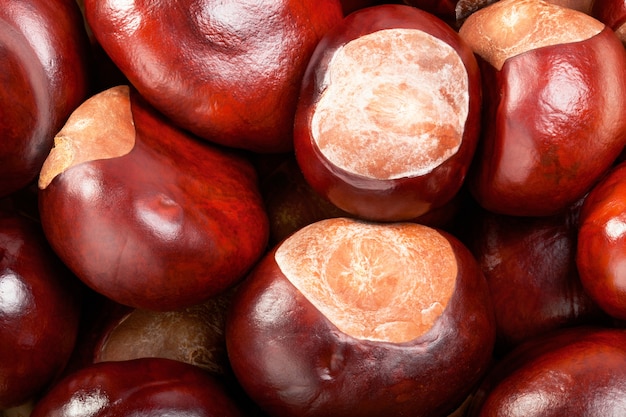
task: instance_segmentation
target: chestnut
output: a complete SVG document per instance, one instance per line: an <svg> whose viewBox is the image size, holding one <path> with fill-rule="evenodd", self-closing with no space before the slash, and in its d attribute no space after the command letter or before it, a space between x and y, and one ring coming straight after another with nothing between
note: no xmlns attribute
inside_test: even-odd
<svg viewBox="0 0 626 417"><path fill-rule="evenodd" d="M321 195L352 216L375 221L405 221L422 215L449 202L459 191L472 160L478 139L481 101L480 75L474 54L451 27L433 15L406 5L390 4L370 7L353 12L326 34L317 46L305 74L295 120L294 148L298 163L307 182Z"/></svg>
<svg viewBox="0 0 626 417"><path fill-rule="evenodd" d="M596 19L580 11L539 0L502 0L473 13L460 28L459 34L480 58L484 97L483 130L479 147L468 180L468 185L479 204L492 212L520 216L548 216L563 211L584 196L598 179L611 167L626 143L626 56L626 50L612 30Z"/></svg>
<svg viewBox="0 0 626 417"><path fill-rule="evenodd" d="M593 0L592 7L589 13L612 29L626 47L626 2L623 0Z"/></svg>
<svg viewBox="0 0 626 417"><path fill-rule="evenodd" d="M346 217L350 215L340 209L317 193L304 178L295 157L291 156L279 164L276 168L266 175L260 185L270 224L270 244L274 245L301 228L316 221L334 217Z"/></svg>
<svg viewBox="0 0 626 417"><path fill-rule="evenodd" d="M379 223L347 218L333 218L319 221L304 227L273 248L240 285L229 308L226 324L226 346L231 366L242 387L254 402L270 416L295 416L356 417L389 415L444 416L459 408L486 370L491 360L495 336L495 324L489 291L481 270L469 250L450 234L416 223Z"/></svg>
<svg viewBox="0 0 626 417"><path fill-rule="evenodd" d="M626 331L622 329L595 327L576 327L557 331L529 341L517 347L491 369L472 398L466 417L504 416L509 417L553 417L568 416L603 417L624 415L626 408Z"/></svg>
<svg viewBox="0 0 626 417"><path fill-rule="evenodd" d="M148 102L179 126L204 139L227 146L265 153L284 152L292 149L293 121L301 79L310 56L321 35L340 21L343 15L340 0L301 1L297 0L229 1L192 0L163 3L156 7L152 4L117 0L85 0L85 15L96 39L115 64Z"/></svg>
<svg viewBox="0 0 626 417"><path fill-rule="evenodd" d="M93 352L93 362L130 360L145 357L162 357L192 364L222 378L232 378L226 352L224 336L225 317L234 289L233 288L202 303L174 311L154 311L139 309L132 309L120 317L111 320L99 336Z"/></svg>
<svg viewBox="0 0 626 417"><path fill-rule="evenodd" d="M121 304L151 310L176 310L200 303L232 286L243 277L266 250L269 232L268 220L258 186L256 172L250 161L241 153L203 141L174 126L129 86L118 86L96 94L77 108L55 139L55 146L46 160L39 179L39 211L45 233L55 251L74 273L92 289Z"/></svg>
<svg viewBox="0 0 626 417"><path fill-rule="evenodd" d="M34 400L60 376L69 360L77 339L82 306L80 300L82 286L55 254L46 239L39 223L13 211L0 208L0 410L16 407Z"/></svg>
<svg viewBox="0 0 626 417"><path fill-rule="evenodd" d="M207 416L244 417L243 413L223 384L201 369L191 364L163 358L143 358L126 361L103 362L85 367L67 376L54 385L35 405L30 417L47 417L52 415L60 417L72 417L78 415L85 417L126 416L147 415L170 416Z"/></svg>
<svg viewBox="0 0 626 417"><path fill-rule="evenodd" d="M56 0L42 1L0 1L0 81L0 105L2 109L0 132L2 143L0 150L0 199L35 182L44 161L53 144L53 137L69 115L88 95L90 83L89 45L80 10L75 0Z"/></svg>
<svg viewBox="0 0 626 417"><path fill-rule="evenodd" d="M521 217L496 214L483 210L478 211L472 219L475 224L466 243L475 256L484 273L491 293L496 319L496 353L499 357L523 342L558 329L586 324L606 324L610 321L582 285L576 263L578 219L581 203L579 202L562 213L553 216L531 217Z"/></svg>
<svg viewBox="0 0 626 417"><path fill-rule="evenodd" d="M582 284L590 295L606 313L619 320L626 320L626 290L623 284L626 273L623 267L626 256L626 163L622 162L613 168L591 191L584 201L581 213L577 249L576 260Z"/></svg>

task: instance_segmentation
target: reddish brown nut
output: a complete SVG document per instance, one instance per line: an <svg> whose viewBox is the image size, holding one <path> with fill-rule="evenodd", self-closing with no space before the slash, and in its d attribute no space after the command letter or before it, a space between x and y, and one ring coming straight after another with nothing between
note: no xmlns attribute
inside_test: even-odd
<svg viewBox="0 0 626 417"><path fill-rule="evenodd" d="M604 23L614 31L625 46L626 44L626 2L623 0L594 0L590 12L590 14L599 20Z"/></svg>
<svg viewBox="0 0 626 417"><path fill-rule="evenodd" d="M6 210L0 211L0 410L20 405L35 398L59 376L68 362L77 338L81 308L79 282L58 258L46 240L39 224L33 220Z"/></svg>
<svg viewBox="0 0 626 417"><path fill-rule="evenodd" d="M621 320L626 320L626 289L623 283L626 276L625 264L626 254L626 163L621 163L612 170L600 183L596 185L585 199L581 213L576 259L581 281L589 294L609 315Z"/></svg>
<svg viewBox="0 0 626 417"><path fill-rule="evenodd" d="M162 358L145 358L126 361L98 363L79 370L60 380L35 406L30 417L73 417L77 415L84 417L142 416L203 416L244 417L243 413L228 391L221 383L199 368L186 363Z"/></svg>
<svg viewBox="0 0 626 417"><path fill-rule="evenodd" d="M301 79L312 51L321 36L342 18L340 0L319 0L315 1L281 0L248 1L235 0L221 1L193 0L172 2L146 3L111 0L85 0L86 16L96 38L111 58L146 100L180 126L206 139L225 145L261 152L282 152L292 149L293 120Z"/></svg>
<svg viewBox="0 0 626 417"><path fill-rule="evenodd" d="M563 213L547 217L521 217L493 214L482 209L477 215L468 246L474 254L482 269L491 292L496 318L496 353L500 356L525 341L561 328L584 324L603 324L609 322L608 318L583 288L576 265L579 203Z"/></svg>
<svg viewBox="0 0 626 417"><path fill-rule="evenodd" d="M0 135L2 142L0 149L0 199L35 182L44 161L53 144L53 137L69 115L87 96L89 87L88 41L80 11L74 0L26 1L12 1L2 0L0 5L0 104L2 111L0 118Z"/></svg>
<svg viewBox="0 0 626 417"><path fill-rule="evenodd" d="M42 170L39 183L41 220L47 237L58 254L76 275L96 291L122 304L152 310L175 310L199 303L235 284L264 253L268 239L268 222L252 164L239 154L200 140L173 126L128 87L120 86L100 93L88 100L75 111L55 139L56 144Z"/></svg>
<svg viewBox="0 0 626 417"><path fill-rule="evenodd" d="M626 334L625 330L587 327L578 327L548 334L519 346L501 361L489 372L476 392L465 417L488 417L495 416L518 417L547 417L578 416L595 417L620 416L624 414L626 393Z"/></svg>
<svg viewBox="0 0 626 417"><path fill-rule="evenodd" d="M227 351L236 376L250 397L270 415L344 417L395 415L429 416L446 415L460 405L486 369L490 361L494 341L495 327L489 292L483 275L471 253L451 235L414 223L374 223L345 218L335 218L316 222L296 232L263 258L235 295L227 317L226 332Z"/></svg>
<svg viewBox="0 0 626 417"><path fill-rule="evenodd" d="M473 156L478 135L481 98L480 77L474 54L449 26L435 16L406 5L383 5L363 9L353 13L326 35L318 45L306 72L296 118L294 145L298 162L306 179L317 192L351 215L370 220L397 221L412 219L449 202L460 189Z"/></svg>
<svg viewBox="0 0 626 417"><path fill-rule="evenodd" d="M460 30L460 35L481 58L485 107L482 138L468 182L477 201L488 210L509 215L535 216L555 214L566 209L584 196L595 182L607 171L619 155L626 142L626 51L611 29L584 13L538 0L503 0L480 10L469 17Z"/></svg>

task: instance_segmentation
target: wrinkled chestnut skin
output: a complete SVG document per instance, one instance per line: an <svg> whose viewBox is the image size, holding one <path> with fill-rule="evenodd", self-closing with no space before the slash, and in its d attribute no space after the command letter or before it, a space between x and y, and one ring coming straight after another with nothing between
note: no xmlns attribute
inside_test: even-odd
<svg viewBox="0 0 626 417"><path fill-rule="evenodd" d="M557 214L581 199L598 179L607 171L619 155L626 141L626 99L626 51L615 35L608 27L597 35L581 42L550 46L529 51L508 59L500 71L481 60L485 106L482 138L467 182L476 199L484 208L497 213L521 216L544 216Z"/></svg>
<svg viewBox="0 0 626 417"><path fill-rule="evenodd" d="M128 79L151 104L181 127L203 138L224 145L260 152L283 152L292 149L293 120L301 79L312 51L322 34L339 22L343 15L339 0L300 1L296 0L229 1L193 0L173 3L168 1L129 4L119 0L85 0L85 14L98 42Z"/></svg>
<svg viewBox="0 0 626 417"><path fill-rule="evenodd" d="M618 165L594 187L584 201L581 213L576 260L582 283L589 294L609 315L621 320L626 320L626 290L623 284L623 280L626 273L623 268L626 257L626 231L623 226L626 221L626 162Z"/></svg>
<svg viewBox="0 0 626 417"><path fill-rule="evenodd" d="M626 394L626 332L620 329L577 327L548 334L521 345L494 366L478 389L468 410L467 417L552 417L573 416L600 417L624 415L626 408L624 401Z"/></svg>
<svg viewBox="0 0 626 417"><path fill-rule="evenodd" d="M564 213L548 217L516 217L496 214L481 210L475 215L475 225L468 244L482 268L492 295L496 319L496 352L500 356L525 341L561 328L584 324L608 322L608 318L591 298L581 284L575 260L580 204L576 204Z"/></svg>
<svg viewBox="0 0 626 417"><path fill-rule="evenodd" d="M79 105L89 92L89 46L80 10L74 0L24 1L12 1L2 0L0 5L0 104L2 111L0 118L0 198L8 195L27 186L35 180L47 155L53 144L53 138L73 109Z"/></svg>
<svg viewBox="0 0 626 417"><path fill-rule="evenodd" d="M475 151L480 127L481 88L479 69L473 53L445 23L432 15L410 6L390 4L371 7L352 13L324 37L316 48L305 75L295 121L294 147L298 163L308 183L319 193L341 209L356 217L379 221L401 221L413 219L446 204L457 194L463 183ZM311 126L316 104L325 89L324 76L329 62L343 45L362 36L381 30L403 28L417 29L432 35L447 43L458 53L466 68L469 79L469 110L461 144L457 153L425 175L385 180L364 177L347 171L330 163L317 146L311 132Z"/></svg>
<svg viewBox="0 0 626 417"><path fill-rule="evenodd" d="M143 358L128 361L104 362L86 367L71 374L60 381L36 404L30 417L42 417L51 416L66 417L75 416L76 410L81 410L82 417L106 417L140 415L146 416L153 415L163 416L167 415L239 417L243 417L243 414L222 384L201 369L187 363L161 358Z"/></svg>
<svg viewBox="0 0 626 417"><path fill-rule="evenodd" d="M243 277L266 250L269 231L268 221L258 187L256 173L250 161L237 153L194 138L172 125L131 89L131 107L136 136L134 146L130 152L120 157L88 161L71 167L54 177L51 183L39 192L41 220L47 237L54 249L79 278L96 291L121 304L151 310L174 310L197 304L230 287Z"/></svg>
<svg viewBox="0 0 626 417"><path fill-rule="evenodd" d="M495 336L495 323L485 280L471 253L458 241L449 236L457 256L459 271L455 292L442 315L428 332L412 341L398 344L357 339L340 331L311 304L281 272L274 258L275 249L266 256L239 288L228 314L226 328L227 349L232 367L243 388L254 401L270 415L285 417L357 417L391 415L429 416L446 416L460 405L485 371L490 360Z"/></svg>
<svg viewBox="0 0 626 417"><path fill-rule="evenodd" d="M9 210L0 209L0 341L0 410L22 404L34 398L60 375L69 360L77 337L81 313L80 294L81 284L60 261L47 242L39 224L35 221Z"/></svg>

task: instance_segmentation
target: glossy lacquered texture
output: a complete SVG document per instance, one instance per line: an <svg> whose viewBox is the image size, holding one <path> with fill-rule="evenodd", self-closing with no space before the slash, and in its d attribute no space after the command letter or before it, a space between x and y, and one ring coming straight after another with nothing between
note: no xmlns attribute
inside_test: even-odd
<svg viewBox="0 0 626 417"><path fill-rule="evenodd" d="M268 221L258 187L256 173L250 161L239 154L200 140L178 129L131 90L129 98L133 124L134 144L130 152L118 157L90 160L70 167L53 178L48 186L40 189L39 200L42 223L47 237L58 254L77 276L95 290L122 304L153 310L173 310L202 302L233 285L247 272L265 250L268 239Z"/></svg>
<svg viewBox="0 0 626 417"><path fill-rule="evenodd" d="M589 194L584 202L580 222L580 229L578 234L577 263L583 285L598 304L608 313L614 317L622 320L626 319L626 289L623 284L626 273L623 267L626 255L626 165L622 163L610 172Z"/></svg>
<svg viewBox="0 0 626 417"><path fill-rule="evenodd" d="M192 365L168 359L154 358L145 358L128 361L104 362L86 367L67 376L54 386L36 405L31 415L33 417L46 417L50 416L69 417L79 415L85 417L144 416L243 417L242 412L221 383L200 369Z"/></svg>
<svg viewBox="0 0 626 417"><path fill-rule="evenodd" d="M79 282L60 261L48 244L38 223L12 211L0 208L0 410L22 404L38 395L61 374L71 355L78 333L80 313Z"/></svg>
<svg viewBox="0 0 626 417"><path fill-rule="evenodd" d="M292 149L293 116L302 75L313 49L321 36L342 18L342 9L339 0L306 1L282 0L248 1L231 0L224 2L194 0L174 3L165 1L129 4L120 0L86 0L85 4L86 16L96 38L113 61L148 101L180 126L206 139L229 146L263 152L283 152Z"/></svg>
<svg viewBox="0 0 626 417"><path fill-rule="evenodd" d="M469 175L469 185L478 202L486 209L503 214L529 216L551 215L562 211L580 199L617 158L626 142L626 72L626 50L610 28L606 27L600 33L584 41L548 46L528 51L508 59L500 71L482 61L484 93L483 134L472 171Z"/></svg>
<svg viewBox="0 0 626 417"><path fill-rule="evenodd" d="M399 221L413 219L448 203L458 192L463 183L475 150L480 128L481 89L479 68L473 53L447 24L430 13L405 5L388 4L371 7L352 13L322 39L315 50L305 75L296 116L294 146L298 163L306 179L316 191L341 209L356 217L379 221ZM316 128L314 122L320 101L333 84L331 65L348 44L366 36L384 32L387 30L407 30L411 33L423 33L441 41L456 54L467 77L466 92L448 91L449 95L466 94L467 116L464 121L457 151L417 173L413 171L392 176L382 176L366 174L338 165L321 148L314 132ZM390 79L388 85L382 84L376 106L381 107L380 113L391 120L413 120L418 127L410 145L403 144L409 149L416 149L422 145L417 138L420 133L428 137L432 132L423 133L421 114L408 105L406 109L393 103L393 91L403 91L403 83ZM348 154L352 151L355 160L382 159L381 155L397 146L391 138L387 147L382 146L376 154L364 152L354 138L345 137L342 151ZM419 93L430 97L431 91L449 88L442 85L450 80L444 79L441 85L424 85ZM403 166L407 155L397 156L395 151L385 158L389 165L397 164ZM392 135L394 128L379 127L380 131L371 135L370 143L379 141L378 136ZM424 70L443 64L430 62L431 57L422 55L418 58ZM402 67L401 57L395 55L383 61L385 65ZM431 140L447 151L445 144L447 137L432 133ZM371 55L394 53L389 51L376 50L377 46L373 41ZM370 104L355 102L354 108L366 107ZM352 115L337 114L338 121Z"/></svg>
<svg viewBox="0 0 626 417"><path fill-rule="evenodd" d="M467 417L551 417L574 416L596 417L621 416L626 412L626 348L626 333L621 329L610 329L578 327L550 334L522 345L497 364L487 376L476 393L467 413Z"/></svg>
<svg viewBox="0 0 626 417"><path fill-rule="evenodd" d="M353 337L338 329L284 275L275 258L276 249L267 254L238 290L229 311L226 328L227 351L235 374L248 395L271 416L370 417L385 415L446 416L460 405L486 369L491 357L495 334L495 326L487 287L481 272L470 252L454 238L450 237L458 261L458 273L454 293L446 308L430 330L415 339L400 343L378 341ZM359 302L368 303L365 295Z"/></svg>
<svg viewBox="0 0 626 417"><path fill-rule="evenodd" d="M575 325L608 323L608 318L583 288L576 265L579 203L559 215L544 217L521 217L500 215L481 210L471 219L474 223L468 244L482 268L492 295L496 319L496 351L499 356L529 339L552 332L558 329Z"/></svg>
<svg viewBox="0 0 626 417"><path fill-rule="evenodd" d="M72 0L53 0L49 1L0 1L0 105L3 109L0 118L0 197L6 196L34 182L53 143L53 137L70 113L87 96L89 89L89 53L87 37L78 5Z"/></svg>

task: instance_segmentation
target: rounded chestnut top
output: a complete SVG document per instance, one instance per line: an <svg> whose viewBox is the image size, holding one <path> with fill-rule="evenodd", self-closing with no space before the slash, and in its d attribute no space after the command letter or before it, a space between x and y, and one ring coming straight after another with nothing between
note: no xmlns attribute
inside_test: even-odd
<svg viewBox="0 0 626 417"><path fill-rule="evenodd" d="M602 31L604 24L583 12L541 0L502 0L470 15L460 29L459 34L477 54L497 69L501 69L507 59L527 51L548 46L582 41L590 38Z"/></svg>
<svg viewBox="0 0 626 417"><path fill-rule="evenodd" d="M434 36L421 30L405 28L391 28L376 31L356 38L348 42L335 52L325 74L324 90L312 117L312 136L323 155L336 166L362 176L385 180L424 175L431 171L456 153L460 147L469 110L469 80L465 66L453 47Z"/></svg>
<svg viewBox="0 0 626 417"><path fill-rule="evenodd" d="M458 268L454 251L448 240L436 230L416 223L379 224L344 218L337 218L320 221L305 227L284 241L276 250L275 260L285 277L338 329L355 338L398 343L410 341L427 332L441 315L454 291Z"/></svg>

